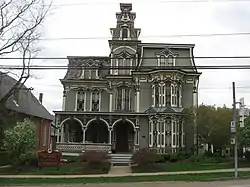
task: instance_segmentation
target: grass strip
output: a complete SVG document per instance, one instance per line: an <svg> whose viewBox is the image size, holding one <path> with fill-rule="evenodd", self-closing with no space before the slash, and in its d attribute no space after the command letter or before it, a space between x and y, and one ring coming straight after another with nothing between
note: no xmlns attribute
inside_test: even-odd
<svg viewBox="0 0 250 187"><path fill-rule="evenodd" d="M190 174L180 174L162 175L140 176L135 176L113 177L101 177L95 178L91 177L77 178L1 178L0 181L0 185L1 185L28 184L57 184L88 183L126 183L139 182L162 181L196 181L219 180L226 180L233 179L234 177L234 173L232 172L222 172L220 173L212 173ZM250 178L250 172L239 172L239 178Z"/></svg>

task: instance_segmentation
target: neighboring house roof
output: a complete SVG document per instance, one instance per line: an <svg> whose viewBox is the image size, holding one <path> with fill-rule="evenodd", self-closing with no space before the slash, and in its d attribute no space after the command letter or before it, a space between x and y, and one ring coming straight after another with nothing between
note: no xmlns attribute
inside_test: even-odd
<svg viewBox="0 0 250 187"><path fill-rule="evenodd" d="M14 96L10 96L5 105L7 109L32 116L50 120L52 121L54 117L50 114L47 110L38 100L31 92L28 88L23 85L19 91L17 95L14 99ZM8 75L4 74L0 71L0 98L2 98L13 86L13 85L18 81ZM16 97L18 101L15 100Z"/></svg>

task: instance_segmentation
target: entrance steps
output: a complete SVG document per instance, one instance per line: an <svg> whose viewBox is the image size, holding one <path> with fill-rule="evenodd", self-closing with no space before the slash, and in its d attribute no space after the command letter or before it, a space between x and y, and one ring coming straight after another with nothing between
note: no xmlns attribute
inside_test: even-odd
<svg viewBox="0 0 250 187"><path fill-rule="evenodd" d="M132 154L128 154L124 153L125 154L119 153L115 154L110 154L111 159L110 160L111 164L114 165L121 165L119 166L126 165L130 165L131 161Z"/></svg>

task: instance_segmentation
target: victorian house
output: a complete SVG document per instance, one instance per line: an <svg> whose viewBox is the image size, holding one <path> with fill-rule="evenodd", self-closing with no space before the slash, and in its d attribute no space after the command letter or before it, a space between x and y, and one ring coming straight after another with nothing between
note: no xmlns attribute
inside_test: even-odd
<svg viewBox="0 0 250 187"><path fill-rule="evenodd" d="M56 126L58 127L57 144L57 149L66 152L83 152L89 150L101 150L114 153L130 153L141 148L149 148L161 153L175 152L180 149L189 149L193 147L195 142L195 135L194 128L195 120L191 122L186 120L185 115L185 109L196 107L198 98L197 89L199 77L201 73L197 72L194 61L193 54L194 44L143 43L139 39L141 29L135 27L134 22L136 17L136 13L132 12L132 4L120 3L120 12L116 13L117 22L116 27L109 29L113 39L109 40L110 54L107 56L68 56L68 69L64 78L60 80L64 88L63 95L63 102L62 111L55 111Z"/></svg>

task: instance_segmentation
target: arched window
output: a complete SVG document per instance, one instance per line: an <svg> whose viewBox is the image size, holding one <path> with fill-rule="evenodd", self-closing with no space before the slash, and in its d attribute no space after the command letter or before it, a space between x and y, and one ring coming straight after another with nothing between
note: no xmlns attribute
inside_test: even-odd
<svg viewBox="0 0 250 187"><path fill-rule="evenodd" d="M124 28L122 30L122 39L127 38L128 38L128 29Z"/></svg>

